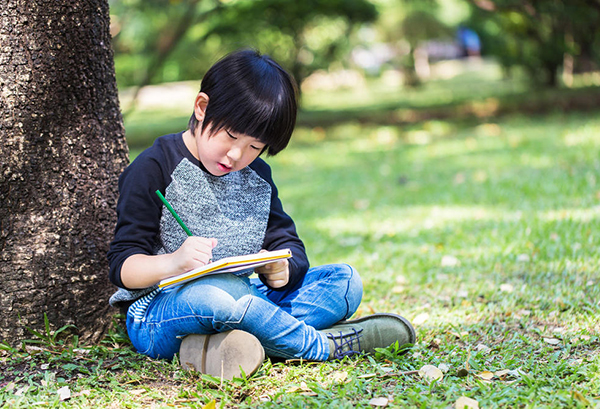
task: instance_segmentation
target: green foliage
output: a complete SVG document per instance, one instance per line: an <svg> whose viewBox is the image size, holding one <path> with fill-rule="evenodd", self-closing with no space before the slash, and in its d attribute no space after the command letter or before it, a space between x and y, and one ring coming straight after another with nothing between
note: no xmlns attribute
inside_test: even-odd
<svg viewBox="0 0 600 409"><path fill-rule="evenodd" d="M28 327L26 328L35 338L26 342L32 343L36 343L43 344L50 347L53 347L57 345L57 341L61 335L67 331L76 328L72 325L67 325L63 326L56 331L52 331L50 327L50 323L46 313L44 313L44 327L45 331L43 333Z"/></svg>
<svg viewBox="0 0 600 409"><path fill-rule="evenodd" d="M474 5L473 14L469 24L482 36L484 49L487 54L496 56L507 69L514 66L523 66L535 82L554 86L558 85L558 70L563 64L565 54L573 55L576 67L590 69L590 63L595 62L596 68L600 62L600 35L596 29L600 23L600 5L594 0L560 1L537 1L518 3L507 0L499 0L480 2L472 1L476 5L486 4L485 10Z"/></svg>
<svg viewBox="0 0 600 409"><path fill-rule="evenodd" d="M347 53L350 47L349 38L356 25L374 20L377 15L376 8L367 0L344 1L340 0L318 1L264 0L254 1L242 0L225 2L189 0L178 1L160 0L145 2L130 0L113 0L111 4L113 15L115 60L118 84L124 86L178 80L199 80L209 66L226 52L242 47L253 47L271 55L291 70L299 82L312 71L327 67L343 53Z"/></svg>
<svg viewBox="0 0 600 409"><path fill-rule="evenodd" d="M402 38L409 42L413 48L422 42L433 39L447 38L451 36L451 31L438 20L434 15L429 12L418 10L407 15L402 21L401 28Z"/></svg>

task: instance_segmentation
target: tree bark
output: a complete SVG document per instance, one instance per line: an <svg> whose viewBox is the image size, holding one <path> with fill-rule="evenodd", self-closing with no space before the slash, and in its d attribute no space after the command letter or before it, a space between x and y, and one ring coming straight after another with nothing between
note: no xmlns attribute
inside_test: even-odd
<svg viewBox="0 0 600 409"><path fill-rule="evenodd" d="M112 321L107 299L113 290L107 278L106 252L114 229L118 176L126 165L128 155L118 100L109 30L108 0L2 0L0 9L0 339L12 343L29 336L27 328L44 330L44 312L53 326L75 325L82 340L97 341Z"/></svg>

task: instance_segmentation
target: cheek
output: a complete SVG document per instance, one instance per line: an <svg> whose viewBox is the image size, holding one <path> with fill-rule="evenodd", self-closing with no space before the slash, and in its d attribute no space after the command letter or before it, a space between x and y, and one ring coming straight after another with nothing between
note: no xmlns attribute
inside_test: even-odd
<svg viewBox="0 0 600 409"><path fill-rule="evenodd" d="M209 146L211 153L212 153L217 156L222 156L226 155L230 148L229 144L225 143L222 141L216 140L212 140L214 141L210 141Z"/></svg>
<svg viewBox="0 0 600 409"><path fill-rule="evenodd" d="M252 163L260 154L261 152L259 151L253 150L247 154L247 158L248 164Z"/></svg>

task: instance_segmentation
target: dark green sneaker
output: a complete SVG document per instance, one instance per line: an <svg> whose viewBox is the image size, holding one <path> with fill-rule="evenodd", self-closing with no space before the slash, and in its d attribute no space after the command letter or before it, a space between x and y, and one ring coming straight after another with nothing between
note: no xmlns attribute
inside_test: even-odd
<svg viewBox="0 0 600 409"><path fill-rule="evenodd" d="M416 340L416 334L414 329L408 320L396 314L384 313L379 313L357 319L348 321L342 321L330 328L320 331L327 334L329 339L330 349L329 360L336 359L342 359L343 357L366 353L374 353L376 348L385 348L397 342L399 347L409 344L414 344Z"/></svg>

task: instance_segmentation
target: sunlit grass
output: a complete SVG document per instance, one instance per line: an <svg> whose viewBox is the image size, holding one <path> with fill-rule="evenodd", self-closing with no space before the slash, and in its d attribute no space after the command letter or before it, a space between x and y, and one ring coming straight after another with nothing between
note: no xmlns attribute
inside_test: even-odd
<svg viewBox="0 0 600 409"><path fill-rule="evenodd" d="M0 377L0 404L12 407L50 406L95 407L200 407L215 399L219 407L371 407L370 398L388 398L388 407L451 408L461 395L476 399L481 407L597 407L600 403L600 116L595 112L435 119L401 122L359 121L354 114L366 106L374 112L415 104L435 107L451 98L485 98L518 92L522 84L515 80L503 90L502 80L495 71L476 77L459 77L400 95L397 88L384 87L342 91L330 95L306 92L306 116L319 121L302 120L288 149L269 159L284 207L293 217L313 265L336 262L351 263L362 275L365 291L358 315L393 311L414 321L419 341L406 356L383 350L381 355L328 363L280 363L267 361L253 379L228 382L179 370L177 362L154 361L133 352L123 333L112 332L103 344L83 353L74 345L45 346L40 351L0 348L5 379ZM189 114L165 111L138 113L128 118L127 129L134 154L161 134L185 129ZM449 368L441 381L431 381L414 373L426 364ZM60 402L56 389L67 385L73 393L71 400ZM490 381L480 377L484 370L497 373ZM319 122L331 114L337 118L331 123ZM478 83L476 92L467 78ZM362 100L351 99L362 92Z"/></svg>

